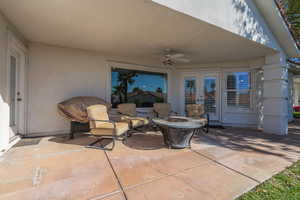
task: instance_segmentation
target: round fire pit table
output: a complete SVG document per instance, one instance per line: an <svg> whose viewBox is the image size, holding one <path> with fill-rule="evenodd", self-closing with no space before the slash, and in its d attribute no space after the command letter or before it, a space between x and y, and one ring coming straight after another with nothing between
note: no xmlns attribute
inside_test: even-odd
<svg viewBox="0 0 300 200"><path fill-rule="evenodd" d="M190 143L193 136L196 131L201 128L205 125L205 120L189 118L188 117L174 116L170 116L170 117L164 119L156 118L151 120L160 128L160 129L163 135L165 144L170 148L179 149L188 148L186 147L190 148Z"/></svg>

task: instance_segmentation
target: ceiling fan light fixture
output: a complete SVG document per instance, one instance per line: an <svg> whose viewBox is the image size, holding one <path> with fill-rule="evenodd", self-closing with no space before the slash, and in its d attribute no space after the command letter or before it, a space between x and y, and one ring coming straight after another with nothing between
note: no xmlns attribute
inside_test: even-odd
<svg viewBox="0 0 300 200"><path fill-rule="evenodd" d="M186 58L185 59L185 54L181 53L179 53L171 49L166 49L165 48L164 53L162 60L163 65L168 66L170 66L176 64L178 62L186 63L190 62L190 60Z"/></svg>
<svg viewBox="0 0 300 200"><path fill-rule="evenodd" d="M167 58L162 61L163 65L170 66L174 65L175 63L175 62L168 58Z"/></svg>

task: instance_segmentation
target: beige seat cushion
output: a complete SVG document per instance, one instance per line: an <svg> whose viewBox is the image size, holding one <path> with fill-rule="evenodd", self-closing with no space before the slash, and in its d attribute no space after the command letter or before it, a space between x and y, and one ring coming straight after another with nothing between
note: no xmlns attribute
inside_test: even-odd
<svg viewBox="0 0 300 200"><path fill-rule="evenodd" d="M203 116L204 112L204 108L203 104L190 104L186 106L186 113L187 117L198 118L204 117Z"/></svg>
<svg viewBox="0 0 300 200"><path fill-rule="evenodd" d="M114 127L113 123L105 123L101 125L94 129L90 129L92 130L90 132L95 135L112 135L117 134L115 135L119 136L123 134L127 131L129 130L129 128L128 123L124 122L117 122L116 124L115 122L116 128L115 130Z"/></svg>
<svg viewBox="0 0 300 200"><path fill-rule="evenodd" d="M129 116L134 117L137 115L136 112L136 105L132 103L125 103L123 104L119 104L118 106L118 110L121 114Z"/></svg>
<svg viewBox="0 0 300 200"><path fill-rule="evenodd" d="M101 127L101 125L107 123L107 122L96 121L99 120L103 120L108 121L109 119L107 111L107 107L104 105L97 104L99 105L95 105L87 107L88 119L89 117L90 123L90 128L92 129Z"/></svg>
<svg viewBox="0 0 300 200"><path fill-rule="evenodd" d="M155 103L153 106L154 113L155 112L157 113L159 118L164 118L169 116L171 111L171 104L167 103Z"/></svg>
<svg viewBox="0 0 300 200"><path fill-rule="evenodd" d="M128 124L132 125L132 128L135 128L149 124L149 120L147 118L139 117L138 117L122 116L121 119L121 121L127 122Z"/></svg>
<svg viewBox="0 0 300 200"><path fill-rule="evenodd" d="M104 105L92 105L94 106L89 106L87 109L88 116L90 120L90 126L91 130L90 132L95 135L120 135L126 132L129 128L128 123L122 122L115 123L114 127L114 123L108 122L96 121L99 120L104 120L108 121L109 119L107 112L107 107Z"/></svg>

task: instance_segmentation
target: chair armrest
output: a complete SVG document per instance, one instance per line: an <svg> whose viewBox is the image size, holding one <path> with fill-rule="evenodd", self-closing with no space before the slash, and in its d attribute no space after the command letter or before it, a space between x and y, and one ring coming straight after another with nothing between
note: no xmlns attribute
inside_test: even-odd
<svg viewBox="0 0 300 200"><path fill-rule="evenodd" d="M89 119L89 121L97 121L102 122L113 123L117 123L115 121L111 120L99 120Z"/></svg>
<svg viewBox="0 0 300 200"><path fill-rule="evenodd" d="M145 117L130 117L130 120L140 120L140 118L147 118Z"/></svg>
<svg viewBox="0 0 300 200"><path fill-rule="evenodd" d="M209 113L204 113L202 116L207 119L207 126L209 126L209 124L210 118Z"/></svg>
<svg viewBox="0 0 300 200"><path fill-rule="evenodd" d="M159 113L154 110L153 111L153 112L155 116L155 117L159 117Z"/></svg>
<svg viewBox="0 0 300 200"><path fill-rule="evenodd" d="M205 118L208 120L209 120L209 113L203 113L205 114L201 114L200 117Z"/></svg>
<svg viewBox="0 0 300 200"><path fill-rule="evenodd" d="M136 110L137 113L144 114L149 114L150 112L137 111Z"/></svg>
<svg viewBox="0 0 300 200"><path fill-rule="evenodd" d="M178 116L180 114L174 111L171 111L170 114L173 114Z"/></svg>
<svg viewBox="0 0 300 200"><path fill-rule="evenodd" d="M89 119L90 121L94 121L98 122L96 121L103 122L112 123L114 128L114 133L116 136L116 122L111 120L100 120Z"/></svg>

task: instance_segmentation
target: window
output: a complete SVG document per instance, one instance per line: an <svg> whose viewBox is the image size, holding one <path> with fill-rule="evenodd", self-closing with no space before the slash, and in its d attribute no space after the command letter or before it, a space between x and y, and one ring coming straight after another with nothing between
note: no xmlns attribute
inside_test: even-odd
<svg viewBox="0 0 300 200"><path fill-rule="evenodd" d="M118 104L123 103L135 103L139 107L153 107L153 103L160 102L167 102L167 74L142 71L116 68L113 68L111 74L111 83L112 87L111 96L111 101L113 108L116 108Z"/></svg>
<svg viewBox="0 0 300 200"><path fill-rule="evenodd" d="M204 103L205 111L211 113L216 113L217 103L216 105L217 93L216 86L217 78L215 77L205 77L204 80Z"/></svg>
<svg viewBox="0 0 300 200"><path fill-rule="evenodd" d="M226 98L227 108L234 109L245 110L249 110L251 107L251 76L250 72L235 72L233 73L228 73L226 76Z"/></svg>
<svg viewBox="0 0 300 200"><path fill-rule="evenodd" d="M185 102L186 106L188 104L195 104L196 102L196 78L187 78L184 80L185 90Z"/></svg>

